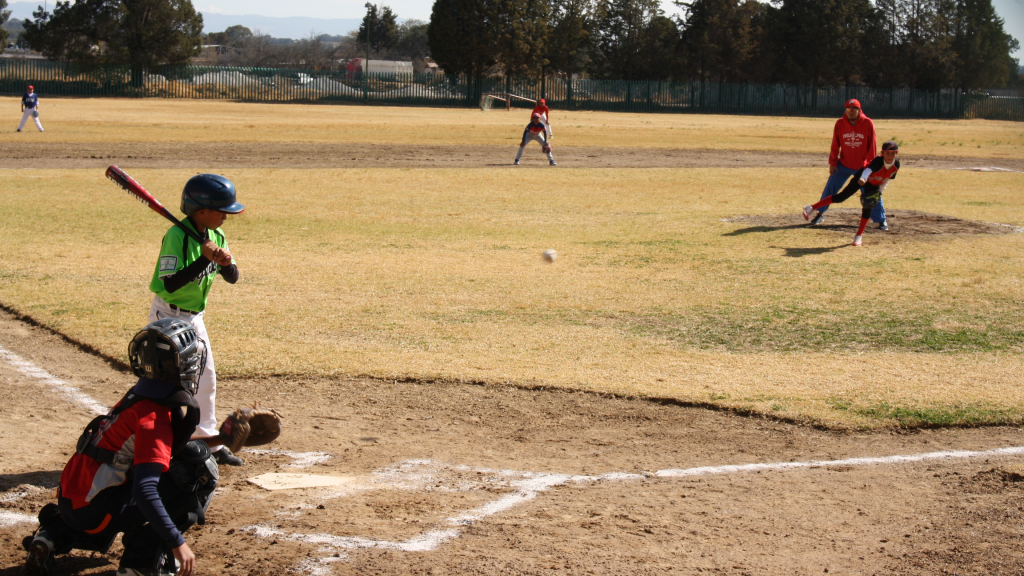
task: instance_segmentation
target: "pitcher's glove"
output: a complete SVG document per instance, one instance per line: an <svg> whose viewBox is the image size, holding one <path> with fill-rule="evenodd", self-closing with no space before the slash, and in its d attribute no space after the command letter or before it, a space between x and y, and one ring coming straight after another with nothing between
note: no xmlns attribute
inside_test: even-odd
<svg viewBox="0 0 1024 576"><path fill-rule="evenodd" d="M281 416L279 412L273 409L260 407L258 404L251 407L243 406L235 410L224 422L219 429L219 433L226 447L233 453L244 447L264 445L273 442L281 434Z"/></svg>

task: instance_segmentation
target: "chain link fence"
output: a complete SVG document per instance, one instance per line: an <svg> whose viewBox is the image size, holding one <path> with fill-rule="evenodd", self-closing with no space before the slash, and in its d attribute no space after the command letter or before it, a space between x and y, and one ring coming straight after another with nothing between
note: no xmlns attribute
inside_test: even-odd
<svg viewBox="0 0 1024 576"><path fill-rule="evenodd" d="M133 74L128 67L104 67L85 71L68 64L41 60L0 59L0 94L20 95L29 83L43 96L221 99L254 102L330 102L443 107L479 107L482 95L494 93L513 94L535 100L543 97L552 108L574 110L828 117L837 116L848 98L858 98L867 114L874 118L897 118L980 119L1024 121L1024 98L955 91L929 92L907 89L881 89L865 87L812 87L804 86L608 80L579 80L489 77L481 79L441 74L367 74L338 71L294 70L263 68L191 66L166 67L154 73ZM514 100L511 105L518 108L532 106L527 100Z"/></svg>

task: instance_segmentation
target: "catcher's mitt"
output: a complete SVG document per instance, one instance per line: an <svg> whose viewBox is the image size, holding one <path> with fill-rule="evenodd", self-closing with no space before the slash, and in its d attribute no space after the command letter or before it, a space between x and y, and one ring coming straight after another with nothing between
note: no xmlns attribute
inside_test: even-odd
<svg viewBox="0 0 1024 576"><path fill-rule="evenodd" d="M544 153L550 153L551 151L551 147L550 143L546 142L545 141L542 145L542 149Z"/></svg>
<svg viewBox="0 0 1024 576"><path fill-rule="evenodd" d="M234 453L243 447L264 445L272 442L281 434L281 414L275 410L255 405L251 407L244 406L237 409L227 418L221 426L219 432L224 441L224 445Z"/></svg>

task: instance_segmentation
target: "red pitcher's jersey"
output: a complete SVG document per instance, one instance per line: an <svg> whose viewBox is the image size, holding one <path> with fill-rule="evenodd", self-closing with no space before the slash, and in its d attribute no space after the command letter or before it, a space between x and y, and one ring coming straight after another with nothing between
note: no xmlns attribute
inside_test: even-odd
<svg viewBox="0 0 1024 576"><path fill-rule="evenodd" d="M863 170L858 178L866 181L864 188L866 191L871 190L884 190L889 180L894 179L900 167L900 160L896 159L893 165L886 167L882 156L876 156Z"/></svg>
<svg viewBox="0 0 1024 576"><path fill-rule="evenodd" d="M835 166L841 162L847 169L858 170L866 166L877 154L877 148L875 128L872 120L862 113L855 124L851 124L845 116L839 119L835 124L829 160L830 165Z"/></svg>

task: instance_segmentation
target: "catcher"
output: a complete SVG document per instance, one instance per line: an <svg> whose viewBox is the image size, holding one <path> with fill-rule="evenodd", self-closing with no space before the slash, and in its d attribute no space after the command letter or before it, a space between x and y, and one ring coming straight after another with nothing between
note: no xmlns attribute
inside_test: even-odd
<svg viewBox="0 0 1024 576"><path fill-rule="evenodd" d="M552 155L550 143L548 141L546 131L546 126L543 122L540 114L536 112L532 114L531 121L525 128L522 139L514 164L518 166L526 146L529 141L536 141L540 143L543 151L547 154L548 159L551 166L557 165Z"/></svg>
<svg viewBox="0 0 1024 576"><path fill-rule="evenodd" d="M195 557L182 534L196 522L202 525L220 474L209 446L248 444L248 433L255 428L262 443L272 441L280 432L280 421L273 411L241 410L228 419L217 436L201 437L195 433L200 414L194 398L199 377L205 363L205 345L188 322L171 317L147 325L129 344L129 361L139 381L107 415L97 417L87 425L61 475L56 502L45 505L39 513L39 528L22 542L28 553L24 572L29 576L44 576L52 573L54 556L79 549L106 553L118 533L122 533L123 552L117 576L190 576L195 570Z"/></svg>

